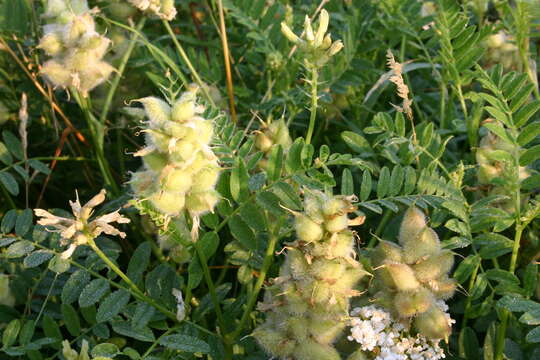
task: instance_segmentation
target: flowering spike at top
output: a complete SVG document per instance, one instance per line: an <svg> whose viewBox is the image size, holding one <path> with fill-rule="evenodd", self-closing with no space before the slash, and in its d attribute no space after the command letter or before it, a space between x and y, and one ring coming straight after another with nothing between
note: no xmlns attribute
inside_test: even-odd
<svg viewBox="0 0 540 360"><path fill-rule="evenodd" d="M41 72L54 86L63 88L74 87L85 96L94 88L107 80L114 69L111 65L102 60L110 44L110 40L96 32L93 12L88 7L86 0L48 0L45 16L50 22L44 26L44 35L41 39L38 47L44 50L52 58L43 64Z"/></svg>
<svg viewBox="0 0 540 360"><path fill-rule="evenodd" d="M322 67L330 58L338 53L343 47L343 43L340 41L332 42L330 35L326 33L328 29L329 21L329 15L327 11L322 9L319 16L319 24L316 32L314 32L311 19L306 15L304 23L304 30L301 38L293 33L293 32L285 22L281 22L281 31L286 37L303 51L305 56L304 61L307 67Z"/></svg>
<svg viewBox="0 0 540 360"><path fill-rule="evenodd" d="M174 19L177 13L177 11L174 5L174 0L128 0L132 5L142 11L144 11L165 20L170 21Z"/></svg>

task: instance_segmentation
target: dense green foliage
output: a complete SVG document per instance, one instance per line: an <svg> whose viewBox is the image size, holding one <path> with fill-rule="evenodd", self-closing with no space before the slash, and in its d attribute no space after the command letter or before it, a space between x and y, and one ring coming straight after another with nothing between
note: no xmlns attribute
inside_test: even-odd
<svg viewBox="0 0 540 360"><path fill-rule="evenodd" d="M225 359L356 360L406 360L414 357L377 357L383 348L363 348L348 337L361 309L373 304L389 312L400 333L418 337L451 359L540 360L540 92L538 82L540 51L540 5L537 0L193 0L87 0L55 0L0 0L0 359Z"/></svg>

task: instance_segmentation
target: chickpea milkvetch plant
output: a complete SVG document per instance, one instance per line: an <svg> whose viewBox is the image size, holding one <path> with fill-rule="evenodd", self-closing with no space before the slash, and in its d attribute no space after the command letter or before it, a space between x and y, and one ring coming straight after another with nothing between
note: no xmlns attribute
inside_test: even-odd
<svg viewBox="0 0 540 360"><path fill-rule="evenodd" d="M305 360L540 359L540 221L540 123L536 56L540 7L532 1L321 1L205 0L183 3L178 1L0 0L0 77L2 136L0 147L1 219L0 224L0 323L2 359L270 359Z"/></svg>

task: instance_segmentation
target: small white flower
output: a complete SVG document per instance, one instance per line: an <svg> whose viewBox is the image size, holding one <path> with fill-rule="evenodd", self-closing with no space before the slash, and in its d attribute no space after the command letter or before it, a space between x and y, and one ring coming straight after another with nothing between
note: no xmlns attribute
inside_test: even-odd
<svg viewBox="0 0 540 360"><path fill-rule="evenodd" d="M64 243L70 243L68 249L63 252L61 256L64 259L71 257L77 246L86 244L103 233L114 236L119 236L124 239L126 235L110 224L115 223L121 224L130 222L129 219L119 214L119 210L98 217L89 222L89 220L93 213L93 208L102 203L105 199L106 191L103 189L82 207L79 201L78 194L75 201L70 201L70 204L74 218L61 217L54 215L43 209L34 209L35 215L39 217L38 224L54 228L48 231L60 233Z"/></svg>

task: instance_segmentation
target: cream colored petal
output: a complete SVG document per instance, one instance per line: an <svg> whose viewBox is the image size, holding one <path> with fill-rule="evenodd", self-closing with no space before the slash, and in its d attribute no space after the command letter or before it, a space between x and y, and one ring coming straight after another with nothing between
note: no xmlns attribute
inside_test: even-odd
<svg viewBox="0 0 540 360"><path fill-rule="evenodd" d="M73 237L77 230L76 228L76 224L75 223L68 227L60 233L63 239L69 239Z"/></svg>
<svg viewBox="0 0 540 360"><path fill-rule="evenodd" d="M70 258L73 254L77 247L77 245L73 243L68 247L68 249L63 252L62 251L61 257L62 259L66 259Z"/></svg>
<svg viewBox="0 0 540 360"><path fill-rule="evenodd" d="M327 11L323 9L322 8L319 18L319 25L315 37L314 46L319 47L323 42L324 37L329 25L329 15Z"/></svg>
<svg viewBox="0 0 540 360"><path fill-rule="evenodd" d="M315 39L313 30L310 18L306 14L304 25L305 36L307 41L311 42Z"/></svg>
<svg viewBox="0 0 540 360"><path fill-rule="evenodd" d="M116 212L109 213L101 216L95 219L94 221L101 223L101 222L106 223L110 223L114 222L121 223L129 223L130 219L127 218L122 216L119 212L119 210L114 211Z"/></svg>
<svg viewBox="0 0 540 360"><path fill-rule="evenodd" d="M281 31L286 38L290 41L296 44L297 44L301 41L299 37L295 34L285 22L282 22L281 25Z"/></svg>
<svg viewBox="0 0 540 360"><path fill-rule="evenodd" d="M100 204L103 203L106 197L106 190L104 189L103 188L100 192L87 202L84 206L84 208L90 209L95 207Z"/></svg>

